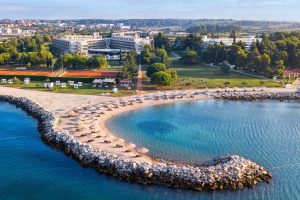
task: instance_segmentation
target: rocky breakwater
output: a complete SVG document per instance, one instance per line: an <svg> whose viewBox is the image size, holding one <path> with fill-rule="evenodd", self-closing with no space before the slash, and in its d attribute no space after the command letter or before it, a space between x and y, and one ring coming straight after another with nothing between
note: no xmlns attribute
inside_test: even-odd
<svg viewBox="0 0 300 200"><path fill-rule="evenodd" d="M264 93L266 92L260 93L248 93L244 92L246 93L217 93L212 95L215 99L219 99L237 101L246 101L265 100L276 100L283 101L288 100L286 101L296 100L300 100L300 95L296 93Z"/></svg>
<svg viewBox="0 0 300 200"><path fill-rule="evenodd" d="M166 185L172 187L197 190L205 190L240 189L244 187L253 187L259 182L263 181L268 182L272 179L272 175L262 167L251 161L238 156L228 156L216 159L206 163L202 167L197 167L188 165L172 164L166 162L156 161L152 163L142 163L121 158L104 151L94 149L91 145L80 142L75 138L66 132L61 131L56 127L57 122L54 115L43 107L28 99L24 98L19 98L11 96L0 96L0 100L12 103L20 107L39 121L39 129L42 139L47 143L63 151L68 155L78 160L83 165L89 167L93 167L100 172L118 177L123 180L134 181L144 184L150 184L152 183Z"/></svg>

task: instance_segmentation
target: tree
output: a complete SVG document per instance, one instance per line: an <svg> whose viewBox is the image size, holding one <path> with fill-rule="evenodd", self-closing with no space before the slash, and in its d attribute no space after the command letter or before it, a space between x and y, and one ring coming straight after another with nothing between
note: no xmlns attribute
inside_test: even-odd
<svg viewBox="0 0 300 200"><path fill-rule="evenodd" d="M4 59L1 53L0 55L0 64L4 64Z"/></svg>
<svg viewBox="0 0 300 200"><path fill-rule="evenodd" d="M64 54L62 57L63 68L64 67L73 67L74 57L73 55L69 54ZM61 64L61 60L59 61L56 62L60 64Z"/></svg>
<svg viewBox="0 0 300 200"><path fill-rule="evenodd" d="M186 50L186 37L176 37L175 41L173 45L173 49L176 50L183 51L181 50Z"/></svg>
<svg viewBox="0 0 300 200"><path fill-rule="evenodd" d="M47 66L50 66L50 62L49 59L50 61L53 57L52 53L47 50L46 49L44 45L42 45L39 47L38 56L40 57L42 65L43 64L47 64Z"/></svg>
<svg viewBox="0 0 300 200"><path fill-rule="evenodd" d="M159 48L159 49L163 48L167 51L169 52L171 49L171 43L168 37L167 37L163 34L162 33L158 33L154 38L154 44L155 48Z"/></svg>
<svg viewBox="0 0 300 200"><path fill-rule="evenodd" d="M28 65L30 62L28 54L25 52L21 52L23 53L19 53L18 56L18 61L17 62L21 65Z"/></svg>
<svg viewBox="0 0 300 200"><path fill-rule="evenodd" d="M168 54L166 50L162 48L161 49L157 49L156 51L156 55L155 62L159 62L165 64L166 66L170 66L168 65L170 64Z"/></svg>
<svg viewBox="0 0 300 200"><path fill-rule="evenodd" d="M45 35L44 38L44 42L49 43L47 42L51 42L51 37L47 35Z"/></svg>
<svg viewBox="0 0 300 200"><path fill-rule="evenodd" d="M145 46L142 52L141 53L141 57L142 63L148 64L152 62L155 57L155 55L153 51L153 48L149 45L145 45Z"/></svg>
<svg viewBox="0 0 300 200"><path fill-rule="evenodd" d="M131 52L127 54L125 59L124 62L123 73L122 71L123 76L125 76L130 79L133 80L135 72L136 72L137 64L137 55L135 51L131 51Z"/></svg>
<svg viewBox="0 0 300 200"><path fill-rule="evenodd" d="M240 68L245 69L245 67L247 64L247 54L245 50L241 49L237 52L236 65L236 66Z"/></svg>
<svg viewBox="0 0 300 200"><path fill-rule="evenodd" d="M264 69L270 66L271 62L271 59L269 55L265 53L261 56L261 59L262 69Z"/></svg>
<svg viewBox="0 0 300 200"><path fill-rule="evenodd" d="M228 74L230 73L230 65L228 61L224 61L222 64L221 69L223 73Z"/></svg>
<svg viewBox="0 0 300 200"><path fill-rule="evenodd" d="M30 66L34 65L34 66L38 65L42 63L42 61L37 52L28 52L29 64Z"/></svg>
<svg viewBox="0 0 300 200"><path fill-rule="evenodd" d="M237 31L233 30L230 35L230 38L233 38L233 44L236 44L236 32Z"/></svg>
<svg viewBox="0 0 300 200"><path fill-rule="evenodd" d="M4 64L10 62L11 58L11 55L8 53L4 53L0 54L2 55L3 62Z"/></svg>
<svg viewBox="0 0 300 200"><path fill-rule="evenodd" d="M172 83L172 79L171 75L168 72L162 71L158 72L157 72L152 75L151 79L151 83L156 85L163 86L170 86Z"/></svg>
<svg viewBox="0 0 300 200"><path fill-rule="evenodd" d="M169 72L170 76L171 74L172 81L178 80L177 79L177 71L172 69L167 71Z"/></svg>
<svg viewBox="0 0 300 200"><path fill-rule="evenodd" d="M150 65L147 69L146 75L150 78L151 78L154 73L162 71L166 71L167 69L166 70L166 65L162 63L154 63Z"/></svg>
<svg viewBox="0 0 300 200"><path fill-rule="evenodd" d="M95 68L99 68L99 69L103 68L107 68L108 66L108 62L104 56L102 55L98 55L100 56L90 58L90 63L91 67Z"/></svg>
<svg viewBox="0 0 300 200"><path fill-rule="evenodd" d="M203 43L202 38L198 36L195 34L190 34L185 38L184 45L185 50L188 49L195 51L199 51L200 49L201 44Z"/></svg>
<svg viewBox="0 0 300 200"><path fill-rule="evenodd" d="M198 55L196 51L192 51L186 50L183 55L183 61L187 64L196 64L198 61Z"/></svg>
<svg viewBox="0 0 300 200"><path fill-rule="evenodd" d="M73 62L73 67L78 68L82 68L87 67L89 63L88 62L88 57L80 54L76 54L74 57Z"/></svg>
<svg viewBox="0 0 300 200"><path fill-rule="evenodd" d="M285 61L279 60L281 61L277 61L276 64L275 68L276 70L275 74L281 77L283 74L285 69L284 62Z"/></svg>

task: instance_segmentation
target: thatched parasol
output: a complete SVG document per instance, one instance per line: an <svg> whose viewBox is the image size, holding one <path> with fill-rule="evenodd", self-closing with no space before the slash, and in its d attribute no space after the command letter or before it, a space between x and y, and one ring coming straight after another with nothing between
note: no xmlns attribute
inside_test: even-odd
<svg viewBox="0 0 300 200"><path fill-rule="evenodd" d="M130 148L133 149L137 146L135 144L131 143L127 146Z"/></svg>
<svg viewBox="0 0 300 200"><path fill-rule="evenodd" d="M124 139L118 139L118 143L122 144L126 142L125 141Z"/></svg>
<svg viewBox="0 0 300 200"><path fill-rule="evenodd" d="M145 148L140 148L142 149L138 149L137 151L142 154L146 154L150 151L149 150Z"/></svg>

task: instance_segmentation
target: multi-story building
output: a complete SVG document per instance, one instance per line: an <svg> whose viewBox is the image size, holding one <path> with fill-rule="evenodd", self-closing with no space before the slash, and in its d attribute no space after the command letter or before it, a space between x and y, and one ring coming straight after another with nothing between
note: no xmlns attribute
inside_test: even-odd
<svg viewBox="0 0 300 200"><path fill-rule="evenodd" d="M34 35L36 31L34 30L23 30L19 28L4 27L0 27L0 40L12 38L18 38L24 36L30 36Z"/></svg>
<svg viewBox="0 0 300 200"><path fill-rule="evenodd" d="M87 55L91 52L101 52L103 49L124 50L128 51L135 50L139 55L142 51L144 46L151 43L151 38L139 38L136 34L132 35L127 35L123 33L113 34L111 38L103 38L96 33L92 36L74 35L69 35L53 39L53 46L61 49L63 53L78 53Z"/></svg>
<svg viewBox="0 0 300 200"><path fill-rule="evenodd" d="M231 46L234 42L234 39L232 38L209 38L206 36L202 36L202 39L207 45L218 44L222 43L227 46ZM250 37L236 38L236 42L242 42L246 44L246 48L250 48L252 43L259 42L263 41L262 40L262 38L258 38L254 36L248 36Z"/></svg>
<svg viewBox="0 0 300 200"><path fill-rule="evenodd" d="M88 55L88 49L91 48L104 48L106 47L106 43L105 39L100 36L98 35L100 34L94 34L93 36L73 35L67 35L62 37L54 38L52 42L53 46L60 49L63 53L76 53Z"/></svg>
<svg viewBox="0 0 300 200"><path fill-rule="evenodd" d="M112 35L110 44L111 48L115 49L130 50L135 50L139 55L142 51L144 46L146 45L150 45L151 43L151 39L149 38L141 38L136 35L138 34L130 35L126 35L123 33L117 33L119 34L114 34Z"/></svg>

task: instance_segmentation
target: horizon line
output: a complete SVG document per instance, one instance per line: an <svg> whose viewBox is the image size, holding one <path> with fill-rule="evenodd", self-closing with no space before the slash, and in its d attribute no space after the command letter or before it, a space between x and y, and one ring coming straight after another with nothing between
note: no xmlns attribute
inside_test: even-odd
<svg viewBox="0 0 300 200"><path fill-rule="evenodd" d="M242 19L222 18L70 18L62 19L56 18L58 19L39 18L18 18L14 19L10 18L1 18L0 20L40 20L55 21L62 20L60 21L83 20L112 20L116 21L121 20L217 20L224 20L239 21L243 21L262 22L283 22L296 23L300 23L300 19L299 21L289 20L270 20L260 19L262 20L254 19Z"/></svg>

